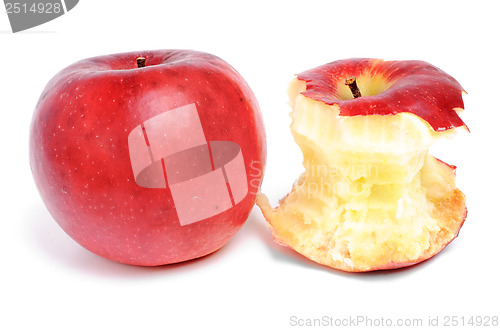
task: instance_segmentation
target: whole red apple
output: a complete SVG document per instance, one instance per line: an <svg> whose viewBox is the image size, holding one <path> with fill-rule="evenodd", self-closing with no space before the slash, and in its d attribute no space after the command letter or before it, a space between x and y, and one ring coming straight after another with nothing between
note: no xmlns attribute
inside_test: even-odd
<svg viewBox="0 0 500 330"><path fill-rule="evenodd" d="M253 206L264 170L266 149L264 126L256 98L240 74L227 63L214 55L188 50L160 50L109 55L82 60L62 70L48 83L37 105L32 122L30 140L30 162L36 185L49 212L68 235L88 250L111 260L134 265L163 265L197 258L218 250L233 237L246 220Z"/></svg>

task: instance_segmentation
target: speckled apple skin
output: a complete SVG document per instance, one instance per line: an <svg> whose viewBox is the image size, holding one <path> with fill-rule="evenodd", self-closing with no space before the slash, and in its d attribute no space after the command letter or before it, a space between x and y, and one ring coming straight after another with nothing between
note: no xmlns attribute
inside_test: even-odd
<svg viewBox="0 0 500 330"><path fill-rule="evenodd" d="M209 54L187 50L158 50L110 55L82 60L62 70L47 85L40 98L33 116L30 135L30 163L36 185L49 212L66 233L82 246L100 256L122 263L147 266L170 264L200 257L218 250L234 236L246 220L253 206L264 170L266 150L264 126L257 101L250 88L237 71L221 59ZM147 189L136 184L132 171L127 139L131 130L146 120L164 112L191 103L196 104L206 138L210 141L234 141L241 147L245 163L249 192L240 203L228 210L205 220L184 226L180 225L169 189ZM146 57L146 68L137 68L136 57Z"/></svg>
<svg viewBox="0 0 500 330"><path fill-rule="evenodd" d="M306 82L306 89L302 94L307 97L323 102L329 105L338 104L341 116L376 115L392 115L404 112L412 113L427 121L436 132L464 126L466 128L465 124L460 118L456 110L465 108L462 97L463 88L455 79L440 69L424 61L384 61L379 59L365 58L352 58L332 62L298 74L297 78ZM343 85L346 79L352 77L359 77L367 74L371 76L383 76L389 87L379 95L365 96L353 99L343 100L339 99L338 85Z"/></svg>

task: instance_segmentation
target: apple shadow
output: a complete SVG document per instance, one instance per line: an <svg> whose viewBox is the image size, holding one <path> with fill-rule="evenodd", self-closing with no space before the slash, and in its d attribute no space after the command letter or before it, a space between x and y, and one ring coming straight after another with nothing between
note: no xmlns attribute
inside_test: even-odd
<svg viewBox="0 0 500 330"><path fill-rule="evenodd" d="M39 204L28 207L24 214L24 242L38 258L61 270L98 278L127 279L139 279L153 276L176 275L182 275L205 267L209 267L225 258L247 240L258 240L266 247L272 259L280 263L284 263L316 271L320 271L344 277L355 278L366 281L383 281L405 276L425 268L452 248L452 243L443 251L429 260L408 267L391 270L384 270L362 273L351 273L333 269L310 260L291 249L275 242L263 216L258 208L254 207L246 222L238 233L222 248L208 255L193 260L167 265L150 267L146 266L135 266L114 262L98 256L82 247L68 236L57 224L43 205Z"/></svg>
<svg viewBox="0 0 500 330"><path fill-rule="evenodd" d="M402 278L423 270L447 253L453 248L453 244L448 245L445 249L433 257L413 265L395 269L381 270L366 272L350 272L334 269L324 265L316 263L288 247L275 242L272 236L271 232L267 226L265 218L260 211L258 213L254 211L254 219L249 223L253 230L259 235L266 246L272 258L278 262L292 264L298 267L303 267L344 277L355 278L364 281L390 281L396 278Z"/></svg>
<svg viewBox="0 0 500 330"><path fill-rule="evenodd" d="M65 271L83 274L91 277L121 279L138 279L167 273L172 274L180 274L193 271L201 267L206 267L223 257L225 247L208 255L188 261L168 265L154 266L137 266L124 264L108 260L87 250L74 241L62 230L44 207L40 205L32 205L26 209L23 220L25 225L24 236L25 244L40 259L55 267ZM226 246L232 244L229 242Z"/></svg>

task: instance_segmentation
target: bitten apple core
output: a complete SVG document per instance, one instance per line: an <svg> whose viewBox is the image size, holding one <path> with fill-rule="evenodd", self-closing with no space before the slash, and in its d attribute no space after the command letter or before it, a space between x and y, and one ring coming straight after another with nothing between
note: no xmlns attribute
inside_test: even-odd
<svg viewBox="0 0 500 330"><path fill-rule="evenodd" d="M292 80L289 90L292 120L291 129L293 136L303 153L305 170L293 186L292 191L273 208L265 195L259 194L257 201L277 242L284 244L310 259L326 266L349 272L360 272L405 267L428 259L438 253L456 238L466 216L465 195L455 186L455 168L429 155L429 147L443 136L450 136L460 127L465 127L457 113L457 107L463 107L461 96L462 89L456 81L439 69L420 61L386 62L368 59L350 59L334 62L302 73ZM358 84L362 97L349 90L355 80Z"/></svg>

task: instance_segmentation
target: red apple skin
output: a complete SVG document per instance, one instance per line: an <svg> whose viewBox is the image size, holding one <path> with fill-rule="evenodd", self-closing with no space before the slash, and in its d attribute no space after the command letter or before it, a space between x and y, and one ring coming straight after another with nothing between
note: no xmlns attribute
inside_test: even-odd
<svg viewBox="0 0 500 330"><path fill-rule="evenodd" d="M404 112L412 113L427 121L436 132L463 126L467 129L465 124L458 115L456 109L463 109L464 105L462 97L463 88L455 79L440 69L424 61L386 61L368 58L353 58L332 62L301 73L296 78L306 82L306 90L302 94L307 97L323 102L328 105L339 104L341 116L372 115L389 115ZM345 100L339 99L338 86L343 85L346 79L352 77L359 77L365 74L384 77L389 87L380 94Z"/></svg>
<svg viewBox="0 0 500 330"><path fill-rule="evenodd" d="M264 125L256 98L240 74L224 61L214 55L188 50L158 50L110 55L82 60L62 70L47 85L40 98L33 116L30 134L30 164L36 185L49 212L66 233L86 249L108 259L127 264L149 266L177 263L210 254L225 245L236 233L246 220L254 204L265 167L266 149ZM232 141L238 143L243 155L247 177L248 192L242 201L231 208L210 218L187 225L180 226L170 189L151 189L140 187L134 180L127 141L130 131L146 120L165 112L195 102L206 139L210 141ZM146 67L137 68L137 57L146 57Z"/></svg>

